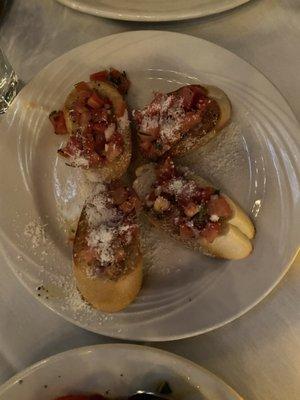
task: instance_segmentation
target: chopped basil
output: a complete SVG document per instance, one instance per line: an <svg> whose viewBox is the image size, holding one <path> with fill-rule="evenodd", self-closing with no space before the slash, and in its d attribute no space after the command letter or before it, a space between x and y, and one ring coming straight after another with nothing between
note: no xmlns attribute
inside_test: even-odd
<svg viewBox="0 0 300 400"><path fill-rule="evenodd" d="M157 150L162 150L162 146L163 147L161 143L157 142L156 141L155 146Z"/></svg>
<svg viewBox="0 0 300 400"><path fill-rule="evenodd" d="M165 381L161 383L160 383L157 389L158 393L167 395L172 393L172 389L171 389L169 384L167 384L169 383Z"/></svg>
<svg viewBox="0 0 300 400"><path fill-rule="evenodd" d="M220 195L220 191L221 190L217 189L214 191L214 195L218 195L219 196Z"/></svg>

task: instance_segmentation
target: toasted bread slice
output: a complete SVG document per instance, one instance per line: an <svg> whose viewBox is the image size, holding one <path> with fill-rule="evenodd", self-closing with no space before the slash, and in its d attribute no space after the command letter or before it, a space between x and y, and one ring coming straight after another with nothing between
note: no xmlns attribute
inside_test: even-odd
<svg viewBox="0 0 300 400"><path fill-rule="evenodd" d="M108 185L99 185L87 200L80 217L73 245L73 268L78 288L84 299L94 307L105 312L117 312L129 305L136 297L141 287L142 281L142 258L139 246L139 239L136 212L139 202L132 189L116 183Z"/></svg>
<svg viewBox="0 0 300 400"><path fill-rule="evenodd" d="M230 122L231 118L232 109L230 101L224 91L214 86L196 85L188 85L168 94L167 96L174 95L182 96L178 93L184 89L191 90L199 90L210 100L205 110L201 116L201 122L196 118L193 122L179 122L177 127L176 120L180 121L182 110L178 102L171 114L166 118L162 112L158 121L155 115L151 117L153 110L146 118L146 122L142 128L147 130L143 133L138 122L137 126L141 147L143 147L143 143L148 143L149 149L144 148L138 158L146 158L156 160L165 155L171 156L172 158L181 157L190 151L201 147L217 136L220 131ZM151 108L159 107L165 110L172 107L167 99L163 98L163 103L156 105ZM134 111L135 118L140 119L145 111ZM163 128L164 134L160 133L157 138L157 128L160 132ZM161 144L166 140L166 148ZM155 141L159 138L159 143ZM186 115L190 113L185 111ZM193 121L193 115L190 119ZM153 148L151 144L155 144Z"/></svg>
<svg viewBox="0 0 300 400"><path fill-rule="evenodd" d="M140 252L138 239L134 240L127 249L126 259L124 267L122 271L115 271L111 276L105 273L93 273L96 269L96 265L88 264L84 256L84 253L87 246L86 238L88 226L85 212L83 209L79 222L74 242L73 253L73 269L78 289L85 300L95 308L108 313L118 312L128 306L136 297L141 289L142 281L142 257Z"/></svg>
<svg viewBox="0 0 300 400"><path fill-rule="evenodd" d="M167 232L174 238L179 240L192 249L199 250L206 254L214 257L235 260L247 257L252 252L252 245L251 240L254 236L255 230L250 218L246 215L238 205L226 196L222 194L228 202L232 212L231 216L224 224L221 232L211 243L203 237L193 238L184 238L174 231L174 226L172 221L167 216L163 218L152 210L146 212L148 219L154 226ZM136 179L133 184L135 190L141 200L145 200L145 197L152 191L152 184L156 181L155 164L151 163L139 167L136 171ZM185 172L185 176L189 179L193 180L202 187L211 186L208 182L191 172Z"/></svg>
<svg viewBox="0 0 300 400"><path fill-rule="evenodd" d="M128 116L127 106L122 96L119 92L116 87L106 82L98 81L86 82L86 84L89 88L99 93L102 97L107 98L111 101L113 111L116 117L118 132L121 133L124 143L123 152L115 159L96 168L87 168L83 166L89 179L93 181L110 181L118 179L125 173L130 163L132 150L130 124ZM68 95L63 108L63 112L67 129L70 134L81 130L83 127L72 119L72 110L79 98L79 93L76 88ZM69 163L73 166L77 166L75 161L75 164Z"/></svg>

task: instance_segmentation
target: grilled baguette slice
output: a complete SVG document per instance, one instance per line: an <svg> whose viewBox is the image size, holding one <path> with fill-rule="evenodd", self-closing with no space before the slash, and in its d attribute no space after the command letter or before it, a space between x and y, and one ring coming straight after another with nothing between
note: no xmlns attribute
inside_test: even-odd
<svg viewBox="0 0 300 400"><path fill-rule="evenodd" d="M125 186L119 182L114 182L109 184L98 184L87 199L80 216L74 241L73 250L73 267L78 289L86 301L96 308L105 312L117 312L129 305L136 297L141 287L142 281L142 258L139 245L139 229L137 223L137 212L140 202L132 188Z"/></svg>
<svg viewBox="0 0 300 400"><path fill-rule="evenodd" d="M177 133L173 133L177 138L173 143L167 143L172 147L168 150L157 150L156 156L151 153L151 150L148 156L146 151L141 151L142 155L138 158L142 157L155 160L166 154L167 154L173 158L177 157L181 157L190 151L201 147L217 136L220 131L229 123L231 119L232 109L230 101L224 91L217 87L206 85L190 85L180 88L175 91L168 93L168 95L179 95L183 89L190 90L200 90L208 98L212 100L207 107L204 112L200 123L187 124L192 128L180 128L183 130L181 133L179 128L174 128ZM156 140L152 135L139 131L139 123L137 123L138 134L141 142L151 142ZM170 121L168 119L164 122L160 122L160 126L169 125ZM138 114L139 116L140 111L134 111L135 119ZM155 121L147 121L148 126L152 126L152 122L155 123ZM176 124L177 112L174 112L175 117L175 126ZM162 107L168 107L167 102ZM180 132L180 139L178 140L178 135Z"/></svg>
<svg viewBox="0 0 300 400"><path fill-rule="evenodd" d="M183 238L178 234L174 232L174 226L172 220L167 217L161 217L151 210L145 212L151 224L164 231L171 234L175 238L179 240L192 249L202 251L204 254L219 258L236 260L248 257L252 250L252 246L251 239L254 237L255 231L254 227L250 219L238 205L227 196L222 194L229 204L232 211L232 217L225 222L221 233L211 242L202 237L196 238ZM143 201L147 195L152 191L152 184L156 181L155 164L151 163L139 167L136 171L136 178L133 184L134 189L139 197ZM191 172L186 172L185 177L191 179L203 187L211 185L202 178Z"/></svg>

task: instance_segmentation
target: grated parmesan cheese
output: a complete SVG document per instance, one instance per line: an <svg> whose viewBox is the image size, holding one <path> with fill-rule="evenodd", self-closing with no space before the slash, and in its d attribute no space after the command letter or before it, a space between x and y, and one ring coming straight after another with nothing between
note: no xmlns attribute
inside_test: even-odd
<svg viewBox="0 0 300 400"><path fill-rule="evenodd" d="M32 246L33 248L37 248L41 243L45 243L46 239L45 236L45 232L44 227L45 229L46 224L43 225L35 221L30 221L25 227L24 231L24 235L30 238L32 242Z"/></svg>

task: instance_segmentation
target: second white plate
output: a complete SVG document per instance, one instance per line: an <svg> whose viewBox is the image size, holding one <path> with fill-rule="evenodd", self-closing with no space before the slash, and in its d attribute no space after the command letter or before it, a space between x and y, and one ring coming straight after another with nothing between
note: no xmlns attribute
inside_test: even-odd
<svg viewBox="0 0 300 400"><path fill-rule="evenodd" d="M0 387L0 400L34 400L38 399L53 400L57 397L72 394L88 394L99 393L110 398L126 398L139 390L155 391L158 384L164 381L169 382L174 398L183 398L187 400L242 400L240 396L212 373L189 361L170 353L149 347L120 344L112 345L99 345L75 349L51 357L36 364L17 375Z"/></svg>
<svg viewBox="0 0 300 400"><path fill-rule="evenodd" d="M240 316L264 298L283 277L294 257L299 244L300 217L299 202L300 170L299 129L288 105L272 84L250 65L231 53L211 43L190 36L158 31L142 31L109 36L76 48L53 62L36 76L19 94L5 117L1 120L0 175L0 237L4 257L21 281L39 300L71 322L94 332L125 339L156 341L177 339L196 335L219 327ZM69 168L55 155L61 139L53 134L48 118L49 112L60 107L74 83L88 78L90 73L109 66L127 70L133 85L128 100L131 107L141 106L150 99L153 90L171 91L182 84L200 82L219 86L228 94L233 104L233 122L219 137L192 157L186 157L185 162L237 200L251 216L257 229L253 252L249 258L235 262L215 260L188 250L153 229L144 232L145 279L143 289L135 302L123 312L109 316L92 309L83 302L75 289L71 268L71 249L60 221L81 211L77 201L85 195L80 178L80 171Z"/></svg>
<svg viewBox="0 0 300 400"><path fill-rule="evenodd" d="M82 12L98 16L120 20L139 21L168 21L183 20L201 17L222 12L231 9L248 2L250 0L57 0L61 3L69 7Z"/></svg>

